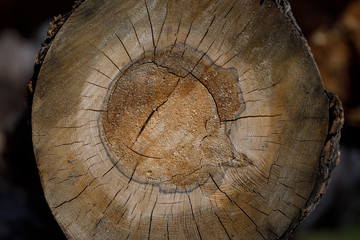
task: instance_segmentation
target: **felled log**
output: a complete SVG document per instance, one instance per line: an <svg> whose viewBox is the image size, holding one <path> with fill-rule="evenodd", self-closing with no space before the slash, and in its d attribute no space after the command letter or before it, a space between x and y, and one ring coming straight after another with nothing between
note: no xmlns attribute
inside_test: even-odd
<svg viewBox="0 0 360 240"><path fill-rule="evenodd" d="M287 2L266 0L260 1L197 1L189 0L150 1L85 0L77 3L72 14L64 18L59 17L50 29L48 39L38 58L35 74L31 86L34 91L32 110L32 126L34 150L46 198L56 219L69 239L269 239L288 238L305 215L312 210L326 189L331 171L338 161L340 131L343 121L341 104L337 97L325 90L310 51L293 17Z"/></svg>

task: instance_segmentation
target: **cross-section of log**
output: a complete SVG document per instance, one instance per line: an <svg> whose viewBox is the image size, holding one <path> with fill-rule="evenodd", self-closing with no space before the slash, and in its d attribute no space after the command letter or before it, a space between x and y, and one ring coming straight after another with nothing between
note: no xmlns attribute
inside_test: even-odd
<svg viewBox="0 0 360 240"><path fill-rule="evenodd" d="M66 19L58 18L58 26L54 23L39 59L33 83L32 127L34 150L46 198L56 219L69 239L275 239L290 236L292 230L318 201L328 184L329 174L338 160L340 128L343 122L341 104L335 96L325 91L312 56L292 16L287 1L257 0L102 0L84 0Z"/></svg>

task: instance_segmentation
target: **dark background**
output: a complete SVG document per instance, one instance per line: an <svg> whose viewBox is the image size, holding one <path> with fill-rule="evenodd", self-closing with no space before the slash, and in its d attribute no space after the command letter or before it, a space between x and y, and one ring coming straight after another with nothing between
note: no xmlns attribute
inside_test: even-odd
<svg viewBox="0 0 360 240"><path fill-rule="evenodd" d="M36 163L32 152L31 137L26 101L26 87L32 75L34 59L45 37L48 26L53 17L70 11L74 0L55 0L51 1L39 0L0 0L0 7L0 239L66 239L52 216L44 198L36 167ZM341 164L335 169L330 187L317 209L307 217L297 230L295 238L300 240L321 239L343 239L350 240L360 239L360 143L357 139L360 131L360 0L290 0L294 15L308 41L318 65L326 88L331 91L337 93L343 102L346 120L341 142Z"/></svg>

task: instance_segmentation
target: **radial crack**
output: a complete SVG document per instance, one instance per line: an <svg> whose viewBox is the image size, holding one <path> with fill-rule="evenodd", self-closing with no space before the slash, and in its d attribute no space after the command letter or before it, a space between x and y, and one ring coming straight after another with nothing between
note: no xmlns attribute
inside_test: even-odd
<svg viewBox="0 0 360 240"><path fill-rule="evenodd" d="M115 35L120 42L129 58L132 63L133 63L133 60L128 51L123 42L118 35L114 32Z"/></svg>
<svg viewBox="0 0 360 240"><path fill-rule="evenodd" d="M92 68L91 69L99 73L107 78L112 81L114 79L111 78L107 75L101 71L95 68L90 67Z"/></svg>
<svg viewBox="0 0 360 240"><path fill-rule="evenodd" d="M144 0L147 13L150 26L152 37L152 41L154 49L154 60L155 58L156 46L155 42L154 33L153 27L150 15L148 7L146 0Z"/></svg>
<svg viewBox="0 0 360 240"><path fill-rule="evenodd" d="M215 14L210 23L210 24L207 29L205 33L201 39L197 47L197 49L198 49L203 41L207 35L209 31L209 30L211 27L216 17L216 16Z"/></svg>
<svg viewBox="0 0 360 240"><path fill-rule="evenodd" d="M97 87L101 88L105 90L109 90L108 89L107 87L104 87L100 85L93 83L89 81L85 81L88 83Z"/></svg>
<svg viewBox="0 0 360 240"><path fill-rule="evenodd" d="M67 203L69 203L76 199L91 185L97 178L97 177L93 179L89 184L84 187L82 191L81 191L74 197L61 203L54 207L55 209L58 208Z"/></svg>
<svg viewBox="0 0 360 240"><path fill-rule="evenodd" d="M233 9L235 5L238 0L235 0L232 5L230 9L226 14L224 17L224 19L228 16Z"/></svg>
<svg viewBox="0 0 360 240"><path fill-rule="evenodd" d="M130 21L131 25L134 31L137 41L138 42L140 47L142 47L144 53L145 53L145 49L143 45L142 45L140 41L136 30L134 25L133 24L131 20Z"/></svg>
<svg viewBox="0 0 360 240"><path fill-rule="evenodd" d="M119 66L109 57L106 53L98 48L96 49L101 52L115 67L121 72L121 70Z"/></svg>
<svg viewBox="0 0 360 240"><path fill-rule="evenodd" d="M184 50L182 54L182 58L184 56L186 49L186 42L190 34L192 27L193 24L195 20L194 18L190 25L189 29L185 38L184 41L183 46L184 44Z"/></svg>
<svg viewBox="0 0 360 240"><path fill-rule="evenodd" d="M187 191L186 190L186 194L188 198L191 210L192 216L196 226L197 231L201 240L202 240L202 238L199 228L197 221L196 221L193 209L192 203L189 195Z"/></svg>
<svg viewBox="0 0 360 240"><path fill-rule="evenodd" d="M153 214L155 208L157 203L158 197L159 196L157 196L153 207L151 212L149 226L148 236L148 240L150 239L151 231L152 224Z"/></svg>
<svg viewBox="0 0 360 240"><path fill-rule="evenodd" d="M160 39L163 29L164 26L167 18L168 12L168 7L170 0L168 0L166 6L166 10L164 20L160 29L160 32L156 43L156 47L157 47L160 40Z"/></svg>
<svg viewBox="0 0 360 240"><path fill-rule="evenodd" d="M231 238L227 230L222 222L220 218L216 212L214 212L214 213L218 219L218 220L225 232L229 240L230 239L231 240Z"/></svg>
<svg viewBox="0 0 360 240"><path fill-rule="evenodd" d="M258 229L258 227L256 223L254 221L240 206L234 201L229 197L227 193L220 189L219 185L218 185L211 174L209 172L209 175L214 184L220 192L224 194L230 202L239 208L243 213L255 226L256 231L258 232L263 239L266 239Z"/></svg>
<svg viewBox="0 0 360 240"><path fill-rule="evenodd" d="M172 52L172 51L175 46L177 42L180 28L182 19L181 17L180 20L178 24L176 35L176 37L174 43L171 48L170 52Z"/></svg>
<svg viewBox="0 0 360 240"><path fill-rule="evenodd" d="M137 162L132 173L132 174L129 179L128 184L132 181L133 177L138 166L139 162Z"/></svg>

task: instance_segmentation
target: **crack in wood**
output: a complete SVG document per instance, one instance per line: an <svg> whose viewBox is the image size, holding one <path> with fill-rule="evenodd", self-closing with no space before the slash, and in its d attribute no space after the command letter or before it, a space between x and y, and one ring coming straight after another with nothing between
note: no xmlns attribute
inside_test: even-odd
<svg viewBox="0 0 360 240"><path fill-rule="evenodd" d="M180 76L174 88L173 89L162 103L153 110L152 111L145 121L140 130L136 138L133 143L132 148L134 145L137 141L140 136L146 127L154 113L158 111L168 100L174 92L178 86L178 85L180 81L181 77Z"/></svg>
<svg viewBox="0 0 360 240"><path fill-rule="evenodd" d="M226 234L229 240L230 239L231 240L232 239L229 234L226 228L222 222L219 216L215 211L214 213L216 216L219 222Z"/></svg>
<svg viewBox="0 0 360 240"><path fill-rule="evenodd" d="M238 0L235 0L231 5L230 9L229 9L223 18L225 19L230 13L233 9Z"/></svg>
<svg viewBox="0 0 360 240"><path fill-rule="evenodd" d="M97 178L96 176L92 181L83 188L84 189L80 191L77 195L72 198L61 203L55 206L54 205L54 209L56 209L62 206L67 203L69 203L73 201L79 197Z"/></svg>
<svg viewBox="0 0 360 240"><path fill-rule="evenodd" d="M92 67L89 69L91 69L99 73L107 78L112 81L114 79L111 78L100 70Z"/></svg>
<svg viewBox="0 0 360 240"><path fill-rule="evenodd" d="M107 91L108 89L108 87L104 87L100 85L87 81L86 82L92 85L103 89Z"/></svg>
<svg viewBox="0 0 360 240"><path fill-rule="evenodd" d="M221 115L220 115L218 107L217 102L214 96L206 85L196 76L191 72L185 69L188 73L189 74L195 78L199 83L201 83L208 92L212 98L215 104L216 109L217 113L217 114L221 120Z"/></svg>
<svg viewBox="0 0 360 240"><path fill-rule="evenodd" d="M188 192L187 191L185 192L188 198L189 202L192 215L193 220L195 223L198 234L200 238L200 240L204 239L202 238L198 224L195 218L193 207L191 200L191 199Z"/></svg>
<svg viewBox="0 0 360 240"><path fill-rule="evenodd" d="M160 31L158 38L156 42L156 47L157 47L161 36L163 31L163 28L165 24L168 14L168 7L170 0L168 0L165 8L166 9L165 14L164 20L161 26Z"/></svg>
<svg viewBox="0 0 360 240"><path fill-rule="evenodd" d="M53 148L64 147L64 146L68 146L76 144L82 143L82 141L73 141L75 142L65 143L53 146Z"/></svg>
<svg viewBox="0 0 360 240"><path fill-rule="evenodd" d="M150 240L151 232L152 223L153 215L154 210L156 206L158 200L158 196L156 196L156 199L153 207L151 211L149 225L148 236L148 240Z"/></svg>
<svg viewBox="0 0 360 240"><path fill-rule="evenodd" d="M142 45L140 41L136 30L134 24L133 26L133 21L132 23L131 19L129 19L130 22L135 34L137 41L138 42L140 47L142 47L144 55L145 53L145 49L143 45Z"/></svg>
<svg viewBox="0 0 360 240"><path fill-rule="evenodd" d="M153 46L154 50L153 48L153 55L154 53L153 57L155 60L156 48L155 40L154 36L154 32L152 23L149 10L148 7L147 2L148 1L144 0L145 5L147 14L148 16L148 18L150 26L151 33Z"/></svg>
<svg viewBox="0 0 360 240"><path fill-rule="evenodd" d="M177 43L179 32L181 24L182 18L182 14L178 24L176 34L175 33L176 37L174 43L171 47L170 52L170 54Z"/></svg>
<svg viewBox="0 0 360 240"><path fill-rule="evenodd" d="M132 64L133 62L133 60L128 51L126 47L123 42L118 35L114 32L114 33L116 37L120 42L127 55L128 56L130 61L131 61Z"/></svg>
<svg viewBox="0 0 360 240"><path fill-rule="evenodd" d="M216 17L216 16L215 14L211 21L209 26L208 26L206 31L205 34L204 34L196 48L197 49L199 49L200 46L203 41L207 35L209 31L209 30L211 27Z"/></svg>
<svg viewBox="0 0 360 240"><path fill-rule="evenodd" d="M186 42L190 34L192 27L193 24L195 20L195 17L191 23L186 36L183 43L184 49L182 53L181 57L185 57L184 56L186 49Z"/></svg>
<svg viewBox="0 0 360 240"><path fill-rule="evenodd" d="M124 144L124 146L134 153L138 155L146 158L159 159L164 159L161 157L148 156L138 152L130 147Z"/></svg>
<svg viewBox="0 0 360 240"><path fill-rule="evenodd" d="M209 172L209 175L211 179L219 191L225 195L229 201L240 209L243 213L255 226L256 230L263 239L266 239L263 235L258 229L258 227L256 223L254 221L240 206L234 201L229 197L227 193L220 189L219 185L216 183L212 175Z"/></svg>
<svg viewBox="0 0 360 240"><path fill-rule="evenodd" d="M105 52L96 47L96 49L104 55L121 73L121 70L119 66L108 56Z"/></svg>

